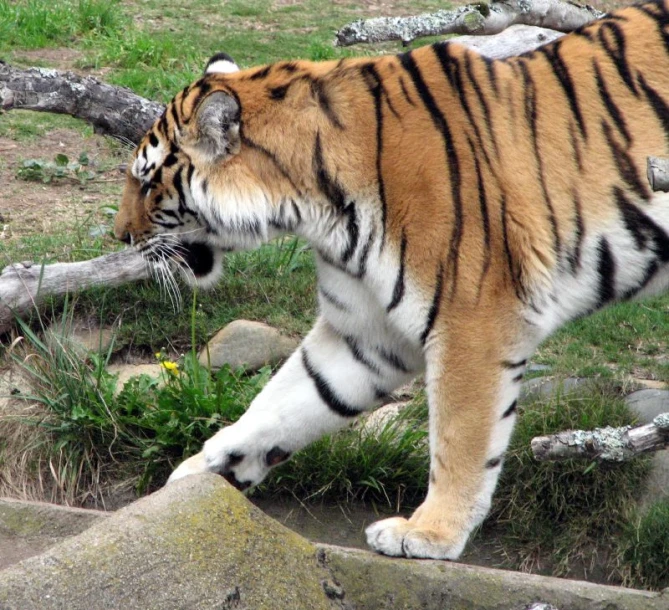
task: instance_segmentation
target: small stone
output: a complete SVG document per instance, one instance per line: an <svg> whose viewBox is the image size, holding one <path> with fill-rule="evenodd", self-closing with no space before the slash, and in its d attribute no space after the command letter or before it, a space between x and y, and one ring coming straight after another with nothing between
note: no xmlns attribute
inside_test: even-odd
<svg viewBox="0 0 669 610"><path fill-rule="evenodd" d="M158 380L159 386L164 383L162 375L163 370L160 364L156 363L154 364L115 364L108 367L108 372L114 375L118 375L118 379L116 387L116 393L119 393L130 379L141 375L145 375Z"/></svg>
<svg viewBox="0 0 669 610"><path fill-rule="evenodd" d="M582 388L589 383L589 379L579 378L551 379L543 377L528 380L523 383L520 394L520 399L525 399L531 397L549 397L557 393L567 394Z"/></svg>
<svg viewBox="0 0 669 610"><path fill-rule="evenodd" d="M63 344L66 349L73 349L82 352L93 352L106 353L112 345L114 333L112 328L106 327L100 327L96 324L81 320L75 320L70 324L66 324L64 329L62 324L58 322L52 323L46 333L47 341L51 341L55 340Z"/></svg>
<svg viewBox="0 0 669 610"><path fill-rule="evenodd" d="M361 426L364 431L373 434L378 434L382 432L386 425L398 417L409 404L408 402L399 402L389 404L381 407L372 412L362 421Z"/></svg>
<svg viewBox="0 0 669 610"><path fill-rule="evenodd" d="M263 323L244 320L238 320L232 322L217 333L199 355L199 360L202 365L206 366L210 365L212 369L218 369L227 364L233 369L244 367L248 370L255 371L266 365L275 365L284 360L298 347L299 340L282 335L279 331Z"/></svg>

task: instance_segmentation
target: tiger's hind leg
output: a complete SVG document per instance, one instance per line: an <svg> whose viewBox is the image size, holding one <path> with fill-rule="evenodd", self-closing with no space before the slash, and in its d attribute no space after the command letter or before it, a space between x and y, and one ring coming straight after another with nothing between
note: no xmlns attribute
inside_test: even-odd
<svg viewBox="0 0 669 610"><path fill-rule="evenodd" d="M373 523L366 531L368 544L375 550L387 555L439 559L456 559L462 551L470 533L487 515L516 415L516 404L526 359L534 347L512 349L513 343L509 341L509 327L516 324L505 325L503 314L494 322L487 323L469 312L469 316L450 313L448 326L434 333L426 346L431 464L428 495L409 520L397 517Z"/></svg>

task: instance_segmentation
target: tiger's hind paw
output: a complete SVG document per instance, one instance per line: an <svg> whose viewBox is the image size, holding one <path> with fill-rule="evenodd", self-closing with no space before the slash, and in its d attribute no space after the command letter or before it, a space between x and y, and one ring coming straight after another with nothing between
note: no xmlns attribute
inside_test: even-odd
<svg viewBox="0 0 669 610"><path fill-rule="evenodd" d="M460 556L467 540L467 534L454 538L436 530L421 527L402 517L395 517L375 522L366 529L367 544L374 550L385 555L398 557L455 560Z"/></svg>

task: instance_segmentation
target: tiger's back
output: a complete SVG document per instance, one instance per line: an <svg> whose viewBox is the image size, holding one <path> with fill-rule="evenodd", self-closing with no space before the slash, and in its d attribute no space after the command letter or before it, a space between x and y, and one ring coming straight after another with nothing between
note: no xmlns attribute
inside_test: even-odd
<svg viewBox="0 0 669 610"><path fill-rule="evenodd" d="M410 519L384 519L367 529L370 546L389 555L457 558L472 528L486 516L515 419L518 395L526 363L540 341L563 323L613 302L664 290L669 282L669 195L652 192L645 176L646 157L669 153L669 73L667 4L651 3L627 8L522 57L492 62L458 45L445 42L395 56L316 63L287 62L236 72L227 60L177 95L136 150L116 225L117 236L133 243L156 265L180 264L199 282L210 283L219 275L224 251L253 247L283 232L298 233L311 243L317 257L320 315L313 330L235 425L222 430L173 473L172 480L201 471L219 472L242 489L260 482L269 469L309 442L343 425L424 369L430 406L430 483L427 498Z"/></svg>

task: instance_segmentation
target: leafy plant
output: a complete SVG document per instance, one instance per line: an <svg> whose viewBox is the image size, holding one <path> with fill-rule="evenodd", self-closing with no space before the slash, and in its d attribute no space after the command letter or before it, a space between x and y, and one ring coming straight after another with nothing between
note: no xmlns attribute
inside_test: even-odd
<svg viewBox="0 0 669 610"><path fill-rule="evenodd" d="M86 152L82 152L76 161L71 161L67 155L61 153L56 155L53 161L46 161L42 159L32 159L24 160L16 173L17 178L27 181L34 181L46 183L61 180L74 180L82 184L94 179L97 173L89 169L90 161Z"/></svg>

